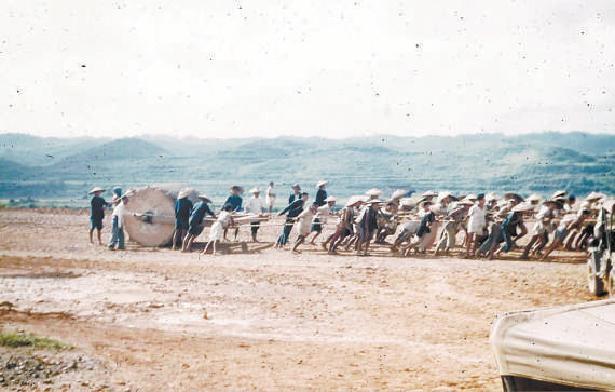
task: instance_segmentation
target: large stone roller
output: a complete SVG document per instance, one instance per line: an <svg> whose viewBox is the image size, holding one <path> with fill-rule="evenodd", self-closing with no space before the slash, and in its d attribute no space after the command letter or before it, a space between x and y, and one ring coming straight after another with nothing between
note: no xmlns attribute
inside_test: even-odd
<svg viewBox="0 0 615 392"><path fill-rule="evenodd" d="M171 243L175 226L175 203L179 192L182 187L173 185L166 185L162 186L153 186L136 189L130 193L129 201L126 207L124 219L124 225L130 240L134 241L144 246L165 246ZM191 190L188 197L191 201L196 202L197 198L197 191Z"/></svg>

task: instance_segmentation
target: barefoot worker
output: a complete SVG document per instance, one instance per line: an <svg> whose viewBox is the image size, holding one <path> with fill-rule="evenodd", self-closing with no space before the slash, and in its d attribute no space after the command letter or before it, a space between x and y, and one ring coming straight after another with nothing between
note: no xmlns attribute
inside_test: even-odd
<svg viewBox="0 0 615 392"><path fill-rule="evenodd" d="M309 194L307 192L303 192L298 200L295 200L288 205L285 209L278 214L278 216L286 215L286 220L283 227L282 232L277 239L275 247L278 248L284 247L287 243L289 239L293 224L295 220L303 211L304 206L307 202L309 198Z"/></svg>
<svg viewBox="0 0 615 392"><path fill-rule="evenodd" d="M184 239L182 248L182 252L191 252L193 242L202 232L204 228L203 222L206 215L209 215L215 218L215 214L211 210L208 205L211 201L206 194L201 194L197 197L201 200L194 205L189 220L188 235Z"/></svg>
<svg viewBox="0 0 615 392"><path fill-rule="evenodd" d="M315 245L315 241L318 236L322 231L327 222L327 217L332 214L331 208L335 205L336 201L335 197L329 196L324 200L325 204L317 207L317 211L313 219L311 227L311 232L315 233L310 243L311 245Z"/></svg>
<svg viewBox="0 0 615 392"><path fill-rule="evenodd" d="M109 205L103 197L99 196L106 190L99 187L95 187L88 193L93 195L91 202L91 208L90 221L91 225L89 233L90 243L93 243L93 232L96 228L97 232L97 236L98 244L102 246L101 236L101 232L103 225L102 223L105 216L105 208Z"/></svg>
<svg viewBox="0 0 615 392"><path fill-rule="evenodd" d="M297 225L298 237L292 249L292 252L297 253L302 253L298 249L299 246L304 243L305 240L311 232L312 221L317 211L317 204L313 203L307 208L302 211L297 218Z"/></svg>
<svg viewBox="0 0 615 392"><path fill-rule="evenodd" d="M230 204L225 204L222 209L216 221L212 226L210 230L207 243L202 253L204 255L208 251L209 246L213 244L213 255L216 255L216 245L222 238L223 232L233 225L233 219L231 214L234 207Z"/></svg>
<svg viewBox="0 0 615 392"><path fill-rule="evenodd" d="M363 206L356 219L356 221L358 228L358 239L356 245L356 251L357 255L361 255L361 251L363 248L363 256L367 256L371 240L373 239L374 233L377 228L377 217L382 201L378 199L372 198L367 201L365 206Z"/></svg>
<svg viewBox="0 0 615 392"><path fill-rule="evenodd" d="M230 188L231 193L223 205L232 205L232 212L239 212L243 211L242 204L243 206L243 200L241 196L244 192L244 188L240 186L235 185ZM234 233L234 239L236 242L238 234L239 228L240 227L236 227ZM224 230L223 238L227 241L227 235L228 229Z"/></svg>
<svg viewBox="0 0 615 392"><path fill-rule="evenodd" d="M125 249L125 243L123 227L124 220L125 206L128 202L128 197L126 193L120 197L116 195L113 196L112 202L114 206L112 214L112 235L108 247L111 251L116 249L121 250Z"/></svg>
<svg viewBox="0 0 615 392"><path fill-rule="evenodd" d="M175 204L175 218L176 216L175 229L173 238L172 251L182 247L182 241L188 233L190 216L193 207L193 203L188 198L190 191L188 190L183 190L178 193L178 198Z"/></svg>
<svg viewBox="0 0 615 392"><path fill-rule="evenodd" d="M249 190L249 192L253 195L245 204L244 209L246 213L255 217L259 217L264 213L265 209L265 205L260 197L260 189L256 187ZM258 242L257 238L257 234L260 227L260 221L257 219L250 221L251 238L252 242Z"/></svg>

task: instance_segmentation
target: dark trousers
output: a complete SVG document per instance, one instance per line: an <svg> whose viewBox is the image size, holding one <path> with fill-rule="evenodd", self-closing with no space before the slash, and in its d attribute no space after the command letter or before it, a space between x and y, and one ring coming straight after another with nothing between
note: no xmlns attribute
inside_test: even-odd
<svg viewBox="0 0 615 392"><path fill-rule="evenodd" d="M124 241L124 233L123 228L119 227L119 220L118 216L113 216L112 225L112 237L108 245L110 248L114 248L116 244L118 249L124 249L125 246Z"/></svg>
<svg viewBox="0 0 615 392"><path fill-rule="evenodd" d="M293 224L293 221L287 219L283 228L283 230L277 240L277 244L284 245L286 245L289 239Z"/></svg>
<svg viewBox="0 0 615 392"><path fill-rule="evenodd" d="M260 221L254 221L250 223L251 229L251 233L252 235L256 235L260 227Z"/></svg>

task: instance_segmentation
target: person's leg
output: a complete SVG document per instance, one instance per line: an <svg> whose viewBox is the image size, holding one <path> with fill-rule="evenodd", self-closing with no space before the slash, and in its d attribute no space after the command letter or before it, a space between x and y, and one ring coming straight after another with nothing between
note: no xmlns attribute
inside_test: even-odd
<svg viewBox="0 0 615 392"><path fill-rule="evenodd" d="M282 245L286 245L290 239L290 235L292 230L293 223L289 221L287 221L284 228L284 234L283 241Z"/></svg>
<svg viewBox="0 0 615 392"><path fill-rule="evenodd" d="M125 249L125 240L123 228L119 228L118 231L118 249Z"/></svg>
<svg viewBox="0 0 615 392"><path fill-rule="evenodd" d="M466 236L466 256L469 257L471 248L475 248L475 246L472 246L476 243L475 242L476 233L472 232L468 232Z"/></svg>
<svg viewBox="0 0 615 392"><path fill-rule="evenodd" d="M520 259L527 259L529 258L529 254L532 248L537 241L541 238L541 234L533 234L529 242L524 248L522 255L521 254Z"/></svg>
<svg viewBox="0 0 615 392"><path fill-rule="evenodd" d="M299 245L303 244L304 241L306 237L304 236L305 235L299 234L294 246L293 245L292 252L299 253L300 253L297 249Z"/></svg>
<svg viewBox="0 0 615 392"><path fill-rule="evenodd" d="M223 240L228 241L227 235L228 233L228 229L229 228L223 230Z"/></svg>
<svg viewBox="0 0 615 392"><path fill-rule="evenodd" d="M93 234L94 230L95 230L93 226L92 226L89 231L89 235L90 243L93 244Z"/></svg>
<svg viewBox="0 0 615 392"><path fill-rule="evenodd" d="M257 234L259 226L259 222L251 222L250 225L251 238L252 242L258 242L257 239Z"/></svg>
<svg viewBox="0 0 615 392"><path fill-rule="evenodd" d="M180 242L179 239L181 235L181 231L180 229L176 227L174 231L172 242L172 249L174 252L177 248L178 243Z"/></svg>
<svg viewBox="0 0 615 392"><path fill-rule="evenodd" d="M98 245L102 245L101 232L101 228L98 228L96 229L97 233L97 237Z"/></svg>
<svg viewBox="0 0 615 392"><path fill-rule="evenodd" d="M216 247L218 240L214 240L213 243L213 253L211 254L216 255L217 253L217 245Z"/></svg>
<svg viewBox="0 0 615 392"><path fill-rule="evenodd" d="M114 216L112 220L112 233L110 241L108 245L109 249L114 249L116 244L118 241L118 217Z"/></svg>
<svg viewBox="0 0 615 392"><path fill-rule="evenodd" d="M208 249L209 249L209 247L212 242L213 241L208 241L205 246L201 254L204 255L206 254Z"/></svg>
<svg viewBox="0 0 615 392"><path fill-rule="evenodd" d="M182 250L180 251L184 252L184 253L188 251L188 246L190 243L190 239L191 241L192 234L188 233L183 240L182 245Z"/></svg>

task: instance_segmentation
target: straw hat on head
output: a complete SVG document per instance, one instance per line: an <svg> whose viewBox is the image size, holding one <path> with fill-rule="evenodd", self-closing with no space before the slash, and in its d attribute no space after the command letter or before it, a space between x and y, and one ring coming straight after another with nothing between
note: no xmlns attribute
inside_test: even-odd
<svg viewBox="0 0 615 392"><path fill-rule="evenodd" d="M362 197L358 197L355 195L356 196L351 196L347 201L345 205L347 207L353 206L359 203L363 202L363 201Z"/></svg>
<svg viewBox="0 0 615 392"><path fill-rule="evenodd" d="M301 186L297 183L293 184L291 187L291 189L298 190L300 191L301 190Z"/></svg>
<svg viewBox="0 0 615 392"><path fill-rule="evenodd" d="M440 201L441 201L448 197L452 197L452 193L447 191L441 191L443 192L439 192L438 195L437 200Z"/></svg>
<svg viewBox="0 0 615 392"><path fill-rule="evenodd" d="M258 193L262 192L261 191L258 187L254 187L249 190L249 193L253 194Z"/></svg>
<svg viewBox="0 0 615 392"><path fill-rule="evenodd" d="M591 202L599 200L606 197L606 195L602 193L596 192L590 192L585 199L586 201Z"/></svg>
<svg viewBox="0 0 615 392"><path fill-rule="evenodd" d="M560 197L564 197L567 193L567 191L565 190L558 190L550 197L553 199L555 199Z"/></svg>
<svg viewBox="0 0 615 392"><path fill-rule="evenodd" d="M469 199L464 199L459 201L456 203L459 205L471 206L474 205L474 201L468 200Z"/></svg>
<svg viewBox="0 0 615 392"><path fill-rule="evenodd" d="M419 207L421 207L430 206L434 204L433 202L426 200L419 202Z"/></svg>
<svg viewBox="0 0 615 392"><path fill-rule="evenodd" d="M422 196L425 197L434 197L438 195L438 193L437 193L432 190L428 190L428 191L422 193Z"/></svg>
<svg viewBox="0 0 615 392"><path fill-rule="evenodd" d="M403 198L399 200L399 202L400 206L409 207L411 207L415 205L415 204L412 198Z"/></svg>
<svg viewBox="0 0 615 392"><path fill-rule="evenodd" d="M377 188L371 188L365 193L369 196L378 196L382 194L382 190L381 190Z"/></svg>
<svg viewBox="0 0 615 392"><path fill-rule="evenodd" d="M182 189L178 194L178 199L188 198L187 197L189 196L190 192L190 190L186 189Z"/></svg>
<svg viewBox="0 0 615 392"><path fill-rule="evenodd" d="M532 202L540 202L542 198L538 194L534 193L535 194L531 194L527 199L527 201Z"/></svg>
<svg viewBox="0 0 615 392"><path fill-rule="evenodd" d="M522 212L520 213L526 212L533 211L534 207L531 203L527 202L523 202L521 203L520 203L511 209L512 212Z"/></svg>
<svg viewBox="0 0 615 392"><path fill-rule="evenodd" d="M106 190L104 189L99 187L95 187L91 189L88 193L88 194L92 194L96 192L103 192Z"/></svg>
<svg viewBox="0 0 615 392"><path fill-rule="evenodd" d="M206 202L211 202L211 200L206 194L202 193L198 195L198 199L200 199Z"/></svg>
<svg viewBox="0 0 615 392"><path fill-rule="evenodd" d="M402 189L398 189L394 191L391 196L391 199L396 200L398 200L404 197L407 193L407 191Z"/></svg>
<svg viewBox="0 0 615 392"><path fill-rule="evenodd" d="M469 194L464 198L467 200L471 201L475 201L479 198L478 197L476 194L472 193L470 194Z"/></svg>
<svg viewBox="0 0 615 392"><path fill-rule="evenodd" d="M490 192L489 194L488 192L485 198L486 202L497 201L497 196L494 192Z"/></svg>
<svg viewBox="0 0 615 392"><path fill-rule="evenodd" d="M377 204L384 203L384 201L379 199L371 199L366 202L368 204Z"/></svg>
<svg viewBox="0 0 615 392"><path fill-rule="evenodd" d="M319 180L317 183L317 187L320 188L318 187L324 186L328 184L328 181L324 180Z"/></svg>
<svg viewBox="0 0 615 392"><path fill-rule="evenodd" d="M329 196L323 201L328 202L336 202L337 200L336 198L332 196Z"/></svg>

